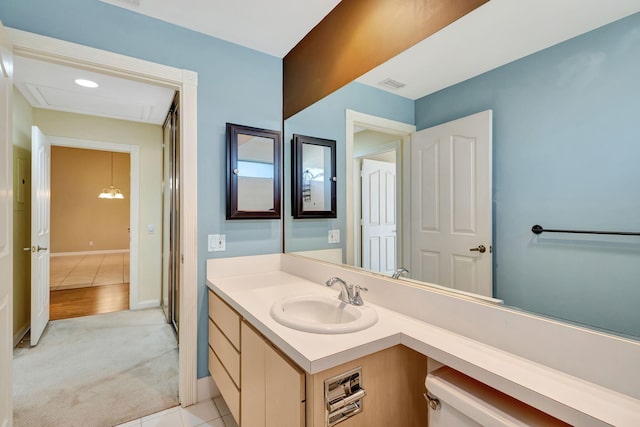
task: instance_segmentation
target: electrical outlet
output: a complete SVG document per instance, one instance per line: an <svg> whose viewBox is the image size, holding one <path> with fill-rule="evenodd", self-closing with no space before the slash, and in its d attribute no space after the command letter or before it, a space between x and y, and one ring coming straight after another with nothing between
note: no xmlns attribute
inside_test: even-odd
<svg viewBox="0 0 640 427"><path fill-rule="evenodd" d="M329 230L328 233L328 243L340 243L340 231L339 229L335 229L333 230Z"/></svg>
<svg viewBox="0 0 640 427"><path fill-rule="evenodd" d="M208 237L208 252L226 251L226 236L223 234L209 234Z"/></svg>

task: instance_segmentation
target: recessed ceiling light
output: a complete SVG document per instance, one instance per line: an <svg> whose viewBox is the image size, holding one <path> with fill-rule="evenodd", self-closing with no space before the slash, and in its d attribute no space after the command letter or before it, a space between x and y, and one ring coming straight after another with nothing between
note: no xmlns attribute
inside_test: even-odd
<svg viewBox="0 0 640 427"><path fill-rule="evenodd" d="M84 79L75 79L75 83L81 86L89 88L96 88L99 86L98 83L95 82L90 80Z"/></svg>

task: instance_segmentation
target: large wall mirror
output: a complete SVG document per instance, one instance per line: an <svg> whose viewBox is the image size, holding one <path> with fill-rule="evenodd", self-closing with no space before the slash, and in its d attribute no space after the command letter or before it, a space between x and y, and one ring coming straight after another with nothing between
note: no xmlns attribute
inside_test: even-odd
<svg viewBox="0 0 640 427"><path fill-rule="evenodd" d="M280 179L280 157L281 143L280 132L228 123L226 124L227 143L227 219L279 219L281 202Z"/></svg>
<svg viewBox="0 0 640 427"><path fill-rule="evenodd" d="M513 24L535 13L522 10L512 19L498 18L510 2L492 0L425 41L428 54L412 48L284 121L285 145L296 134L312 135L337 141L337 218L295 221L286 205L284 220L285 250L348 265L424 285L452 287L504 305L636 339L640 338L640 285L640 236L532 232L533 225L556 229L640 232L640 166L640 122L638 118L640 91L640 6L636 3L589 5L594 9L579 15L569 8L548 11L547 22L571 23L572 30L526 53L480 70L469 71L479 57L493 57L495 52L523 46L541 34L539 25ZM411 151L426 130L488 111L489 157L479 160L475 150L482 137L472 131L453 132L454 145ZM453 241L434 231L431 238L441 247L415 250L419 233L443 228L467 238L476 227L479 209L488 209L490 233L486 239L466 240L462 250L454 250L447 265L434 261ZM427 203L426 192L441 191L432 183L443 178L435 172L454 163L433 153L444 148L461 156L449 173L449 187L456 189L445 204ZM488 193L476 186L464 187L459 183L470 183L481 162L488 168ZM489 287L474 290L475 275L482 260L488 260ZM375 217L371 222L387 227L372 241L360 225L372 211ZM377 84L390 77L408 86L394 90ZM285 181L291 176L290 149L284 149ZM364 201L364 193L375 187L376 205ZM328 243L328 230L340 230L340 242ZM375 180L366 185L361 177L373 167ZM419 64L427 64L428 71L410 72ZM496 40L484 40L485 35L498 33ZM500 26L508 21L516 33ZM445 212L443 204L457 208ZM494 16L483 24L481 17Z"/></svg>

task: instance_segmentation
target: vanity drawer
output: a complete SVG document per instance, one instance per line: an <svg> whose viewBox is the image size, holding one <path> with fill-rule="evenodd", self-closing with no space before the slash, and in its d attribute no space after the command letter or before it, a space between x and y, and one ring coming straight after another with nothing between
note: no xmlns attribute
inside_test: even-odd
<svg viewBox="0 0 640 427"><path fill-rule="evenodd" d="M218 358L229 374L237 387L240 387L240 354L232 345L226 337L222 333L215 323L209 320L209 344Z"/></svg>
<svg viewBox="0 0 640 427"><path fill-rule="evenodd" d="M209 291L209 316L222 332L229 340L236 350L240 351L240 316L212 291Z"/></svg>
<svg viewBox="0 0 640 427"><path fill-rule="evenodd" d="M209 347L209 356L208 367L212 377L227 405L236 422L240 425L240 392L236 387L234 383L213 351Z"/></svg>

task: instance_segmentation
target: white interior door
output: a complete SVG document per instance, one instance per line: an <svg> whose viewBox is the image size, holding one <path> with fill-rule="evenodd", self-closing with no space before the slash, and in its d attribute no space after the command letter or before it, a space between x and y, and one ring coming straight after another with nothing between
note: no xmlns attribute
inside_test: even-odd
<svg viewBox="0 0 640 427"><path fill-rule="evenodd" d="M49 309L50 243L50 180L51 144L47 136L42 133L38 127L32 126L32 208L31 231L32 240L31 275L31 346L37 344L49 320Z"/></svg>
<svg viewBox="0 0 640 427"><path fill-rule="evenodd" d="M412 134L411 163L412 190L411 213L411 278L492 297L492 224L491 181L492 111L488 110Z"/></svg>
<svg viewBox="0 0 640 427"><path fill-rule="evenodd" d="M362 251L363 257L362 266L366 269L392 274L396 267L396 249L397 245L396 232L396 167L394 163L366 159L362 161L361 177L362 217Z"/></svg>
<svg viewBox="0 0 640 427"><path fill-rule="evenodd" d="M12 407L11 390L13 335L13 303L12 299L13 277L13 246L12 213L13 208L12 193L13 180L12 173L13 160L12 143L12 112L11 97L13 85L12 80L12 46L0 21L0 427L6 427L12 425Z"/></svg>

